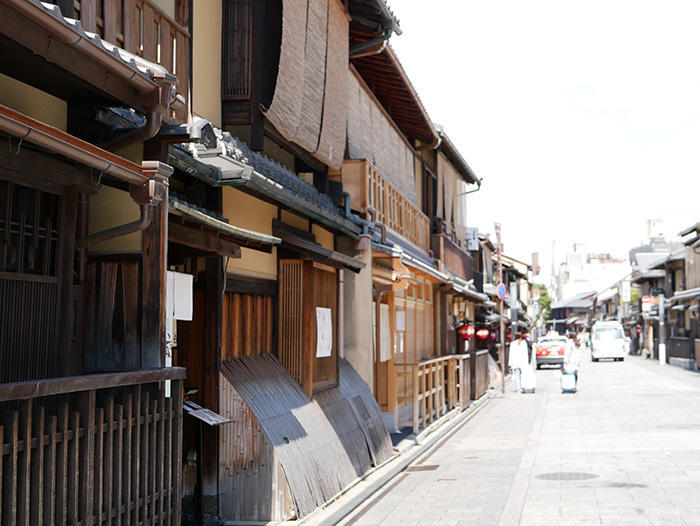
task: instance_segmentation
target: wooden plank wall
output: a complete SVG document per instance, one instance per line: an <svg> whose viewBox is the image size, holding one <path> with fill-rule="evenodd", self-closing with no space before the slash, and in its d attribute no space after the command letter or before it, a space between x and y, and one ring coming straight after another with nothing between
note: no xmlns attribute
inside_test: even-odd
<svg viewBox="0 0 700 526"><path fill-rule="evenodd" d="M172 385L173 398L165 398L163 391L139 385L118 389L116 396L103 391L84 391L70 398L64 396L22 400L17 410L3 410L0 433L0 525L24 524L45 525L180 524L180 481L182 380L173 380Z"/></svg>
<svg viewBox="0 0 700 526"><path fill-rule="evenodd" d="M233 419L232 423L221 426L219 436L219 517L225 521L283 521L292 519L295 514L294 507L282 467L271 444L258 420L232 385L224 376L220 375L219 383L220 413L224 416Z"/></svg>
<svg viewBox="0 0 700 526"><path fill-rule="evenodd" d="M141 367L141 336L140 265L137 261L115 260L111 261L90 261L88 265L88 298L85 313L85 372L127 370Z"/></svg>

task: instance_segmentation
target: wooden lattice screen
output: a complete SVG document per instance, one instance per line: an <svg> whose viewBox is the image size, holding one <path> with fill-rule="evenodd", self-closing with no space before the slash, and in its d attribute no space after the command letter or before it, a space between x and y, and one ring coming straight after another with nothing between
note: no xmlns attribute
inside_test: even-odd
<svg viewBox="0 0 700 526"><path fill-rule="evenodd" d="M0 306L0 383L45 378L55 374L59 292L59 283L57 257L59 238L59 210L62 202L59 196L6 181L0 181Z"/></svg>
<svg viewBox="0 0 700 526"><path fill-rule="evenodd" d="M223 359L239 358L273 353L274 317L273 295L251 294L229 292L224 295L223 302Z"/></svg>
<svg viewBox="0 0 700 526"><path fill-rule="evenodd" d="M251 0L224 0L223 7L223 37L222 60L222 72L223 94L224 99L245 98L250 96L251 37Z"/></svg>
<svg viewBox="0 0 700 526"><path fill-rule="evenodd" d="M300 384L304 386L303 355L303 299L304 281L303 276L304 264L302 260L279 260L279 358L281 363Z"/></svg>

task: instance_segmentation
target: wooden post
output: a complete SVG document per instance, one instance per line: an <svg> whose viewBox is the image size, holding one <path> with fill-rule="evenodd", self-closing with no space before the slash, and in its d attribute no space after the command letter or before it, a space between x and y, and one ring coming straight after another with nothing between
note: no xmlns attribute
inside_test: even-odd
<svg viewBox="0 0 700 526"><path fill-rule="evenodd" d="M314 300L313 262L308 260L303 261L303 282L304 286L303 291L303 361L302 365L304 390L310 398L313 393L313 369L315 353L314 349L315 333L316 325L315 321Z"/></svg>
<svg viewBox="0 0 700 526"><path fill-rule="evenodd" d="M418 429L419 425L419 395L418 397L419 389L419 384L418 365L412 365L411 367L413 371L413 430L414 434Z"/></svg>
<svg viewBox="0 0 700 526"><path fill-rule="evenodd" d="M502 377L502 393L505 393L505 331L503 313L503 300L499 300L500 333L500 342L499 359L501 367ZM497 270L497 275L498 285L502 282L503 275L502 266L502 254L501 231L501 225L498 223L495 224L495 229L497 237L497 261L498 265Z"/></svg>
<svg viewBox="0 0 700 526"><path fill-rule="evenodd" d="M171 516L171 524L174 526L179 526L180 522L181 508L181 497L180 493L182 476L182 444L183 446L182 430L183 381L179 380L172 383L172 408L173 412L170 417L173 421L172 428L172 458L168 460L172 463L172 472L173 483L170 489L170 496L171 508L174 508L174 512Z"/></svg>

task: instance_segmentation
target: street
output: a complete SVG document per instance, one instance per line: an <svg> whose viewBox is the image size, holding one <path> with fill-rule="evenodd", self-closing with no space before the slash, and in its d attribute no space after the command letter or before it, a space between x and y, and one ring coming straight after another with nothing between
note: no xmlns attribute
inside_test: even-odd
<svg viewBox="0 0 700 526"><path fill-rule="evenodd" d="M700 503L697 498L700 481L700 374L669 366L660 369L658 362L630 356L623 362L592 363L587 356L579 374L578 393L562 394L559 385L560 371L553 369L538 370L536 394L498 393L485 407L447 440L396 477L343 523L347 525L447 525L451 524L504 525L597 524L672 525L700 524Z"/></svg>

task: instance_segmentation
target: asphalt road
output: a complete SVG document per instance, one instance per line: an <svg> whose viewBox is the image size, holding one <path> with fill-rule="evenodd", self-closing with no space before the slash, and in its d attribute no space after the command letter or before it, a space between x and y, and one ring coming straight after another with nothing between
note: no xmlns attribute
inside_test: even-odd
<svg viewBox="0 0 700 526"><path fill-rule="evenodd" d="M615 525L700 525L700 374L631 356L623 362L591 362L586 358L579 374L578 393L561 394L558 369L538 370L536 394L507 393L495 398L441 446L402 473L346 520L344 524L363 525L570 525L606 524Z"/></svg>

